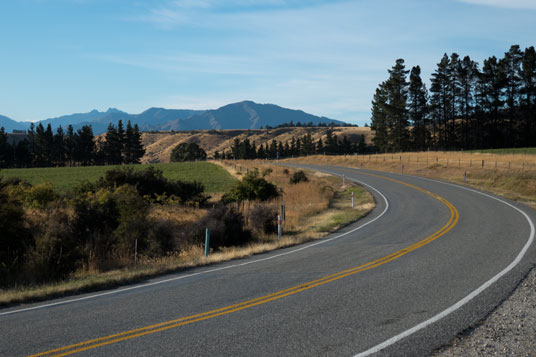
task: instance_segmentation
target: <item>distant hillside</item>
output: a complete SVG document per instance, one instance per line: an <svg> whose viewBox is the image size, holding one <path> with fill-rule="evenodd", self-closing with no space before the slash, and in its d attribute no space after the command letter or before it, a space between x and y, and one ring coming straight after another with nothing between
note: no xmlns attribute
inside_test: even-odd
<svg viewBox="0 0 536 357"><path fill-rule="evenodd" d="M9 133L10 133L14 130L26 130L29 125L29 123L23 122L18 122L9 118L5 116L0 115L0 128L4 127L5 131Z"/></svg>
<svg viewBox="0 0 536 357"><path fill-rule="evenodd" d="M260 104L250 101L244 101L227 105L215 110L199 110L177 109L151 108L139 114L131 114L112 108L103 113L96 110L87 113L81 113L52 118L41 121L45 126L50 123L54 130L60 125L65 129L70 123L76 130L85 125L92 125L94 134L98 135L105 132L109 123L116 125L120 119L125 125L128 120L133 124L138 124L141 131L184 130L231 129L257 129L268 126L274 127L283 123L312 123L316 125L320 123L327 123L344 124L344 122L323 117L312 115L299 110L288 109L272 104ZM26 129L30 123L19 123L11 120L9 126L4 124L7 130L20 129Z"/></svg>
<svg viewBox="0 0 536 357"><path fill-rule="evenodd" d="M247 137L252 144L254 142L257 147L273 140L284 142L291 141L292 137L299 138L310 132L314 142L321 138L325 142L327 127L291 127L289 128L264 129L262 130L257 129L251 130L244 129L230 130L202 130L179 132L142 133L142 140L146 150L145 156L141 159L142 163L146 163L169 162L172 149L177 145L184 142L192 143L196 143L202 147L207 153L210 158L217 151L221 153L224 150L229 151L235 138L242 141ZM366 143L371 144L371 132L369 127L335 127L334 132L341 140L345 135L350 142L359 142L361 135L365 135Z"/></svg>

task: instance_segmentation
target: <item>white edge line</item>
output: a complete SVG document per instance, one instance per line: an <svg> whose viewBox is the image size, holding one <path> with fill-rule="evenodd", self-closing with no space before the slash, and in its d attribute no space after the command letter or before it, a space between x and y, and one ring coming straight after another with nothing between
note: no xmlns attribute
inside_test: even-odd
<svg viewBox="0 0 536 357"><path fill-rule="evenodd" d="M161 284L186 278L228 269L261 262L273 259L298 252L306 249L332 241L357 231L374 222L382 217L386 213L389 208L389 203L387 199L379 190L368 184L354 179L346 178L367 187L373 190L381 196L385 203L385 207L381 214L369 221L349 231L334 237L304 246L293 250L268 257L246 262L208 270L172 278L130 287L106 292L78 298L41 305L4 312L0 312L0 316L13 314L55 306L62 305L114 294L155 285ZM322 170L318 170L338 176L343 176L336 173Z"/></svg>
<svg viewBox="0 0 536 357"><path fill-rule="evenodd" d="M510 264L496 275L487 281L475 290L453 305L427 320L365 351L355 355L355 357L362 357L371 355L380 351L411 335L420 330L438 321L446 316L462 307L509 272L521 261L533 242L535 234L535 226L528 214L519 208L503 200L488 194L466 187L450 183L417 176L410 176L415 178L428 180L437 183L441 183L470 191L485 196L503 203L518 211L525 217L529 224L530 228L530 233L529 238L520 252Z"/></svg>

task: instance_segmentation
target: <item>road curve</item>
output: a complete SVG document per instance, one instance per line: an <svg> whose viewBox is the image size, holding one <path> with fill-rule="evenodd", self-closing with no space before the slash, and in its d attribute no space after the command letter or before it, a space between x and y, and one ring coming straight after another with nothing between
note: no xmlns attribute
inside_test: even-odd
<svg viewBox="0 0 536 357"><path fill-rule="evenodd" d="M342 175L367 185L377 203L375 210L361 221L317 242L155 279L143 284L99 293L0 310L0 356L42 355L137 356L218 355L397 355L426 355L468 326L482 318L506 297L535 263L536 249L533 243L536 212L519 204L451 184L415 177L338 167L309 167Z"/></svg>

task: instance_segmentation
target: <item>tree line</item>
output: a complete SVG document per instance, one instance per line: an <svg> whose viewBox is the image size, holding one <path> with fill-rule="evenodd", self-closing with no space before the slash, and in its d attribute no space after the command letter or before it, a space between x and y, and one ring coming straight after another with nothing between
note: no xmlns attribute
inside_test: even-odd
<svg viewBox="0 0 536 357"><path fill-rule="evenodd" d="M484 60L482 68L468 56L461 58L456 52L450 55L444 54L432 76L429 91L421 78L421 70L418 65L406 71L404 60L399 58L388 72L390 77L379 85L373 97L371 129L375 130L374 143L380 151L476 149L536 146L536 53L533 46L522 51L518 45L513 45L500 60L494 56Z"/></svg>
<svg viewBox="0 0 536 357"><path fill-rule="evenodd" d="M86 125L75 131L70 124L65 132L60 125L54 134L50 123L45 128L41 122L36 126L32 123L25 137L17 142L10 144L4 128L0 128L0 167L5 168L49 167L58 166L83 166L113 164L130 164L139 163L140 158L144 155L145 150L141 142L141 134L136 123L133 127L129 120L125 130L120 119L116 127L110 123L104 138L95 138L91 126Z"/></svg>
<svg viewBox="0 0 536 357"><path fill-rule="evenodd" d="M332 128L326 130L326 136L325 140L319 139L315 141L309 133L297 138L293 136L291 140L285 142L273 140L269 143L267 142L258 146L247 138L243 140L236 138L233 143L229 151L217 152L213 155L215 159L273 159L321 154L335 155L340 154L346 154L365 153L370 149L366 146L364 135L361 135L358 142L352 142L345 136L340 140L334 132Z"/></svg>

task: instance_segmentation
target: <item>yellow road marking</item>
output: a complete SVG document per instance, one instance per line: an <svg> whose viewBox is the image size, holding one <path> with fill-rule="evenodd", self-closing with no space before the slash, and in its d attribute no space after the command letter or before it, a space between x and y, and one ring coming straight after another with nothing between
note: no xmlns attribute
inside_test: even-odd
<svg viewBox="0 0 536 357"><path fill-rule="evenodd" d="M457 224L459 219L459 214L455 206L440 196L417 186L384 176L359 171L359 173L384 179L407 186L422 192L438 200L448 207L451 215L447 223L432 235L414 244L383 257L353 268L348 269L334 274L270 294L257 298L206 312L164 322L103 337L82 342L32 355L27 357L50 356L64 356L135 338L204 320L228 314L279 299L335 281L342 278L385 264L425 245L445 234Z"/></svg>

